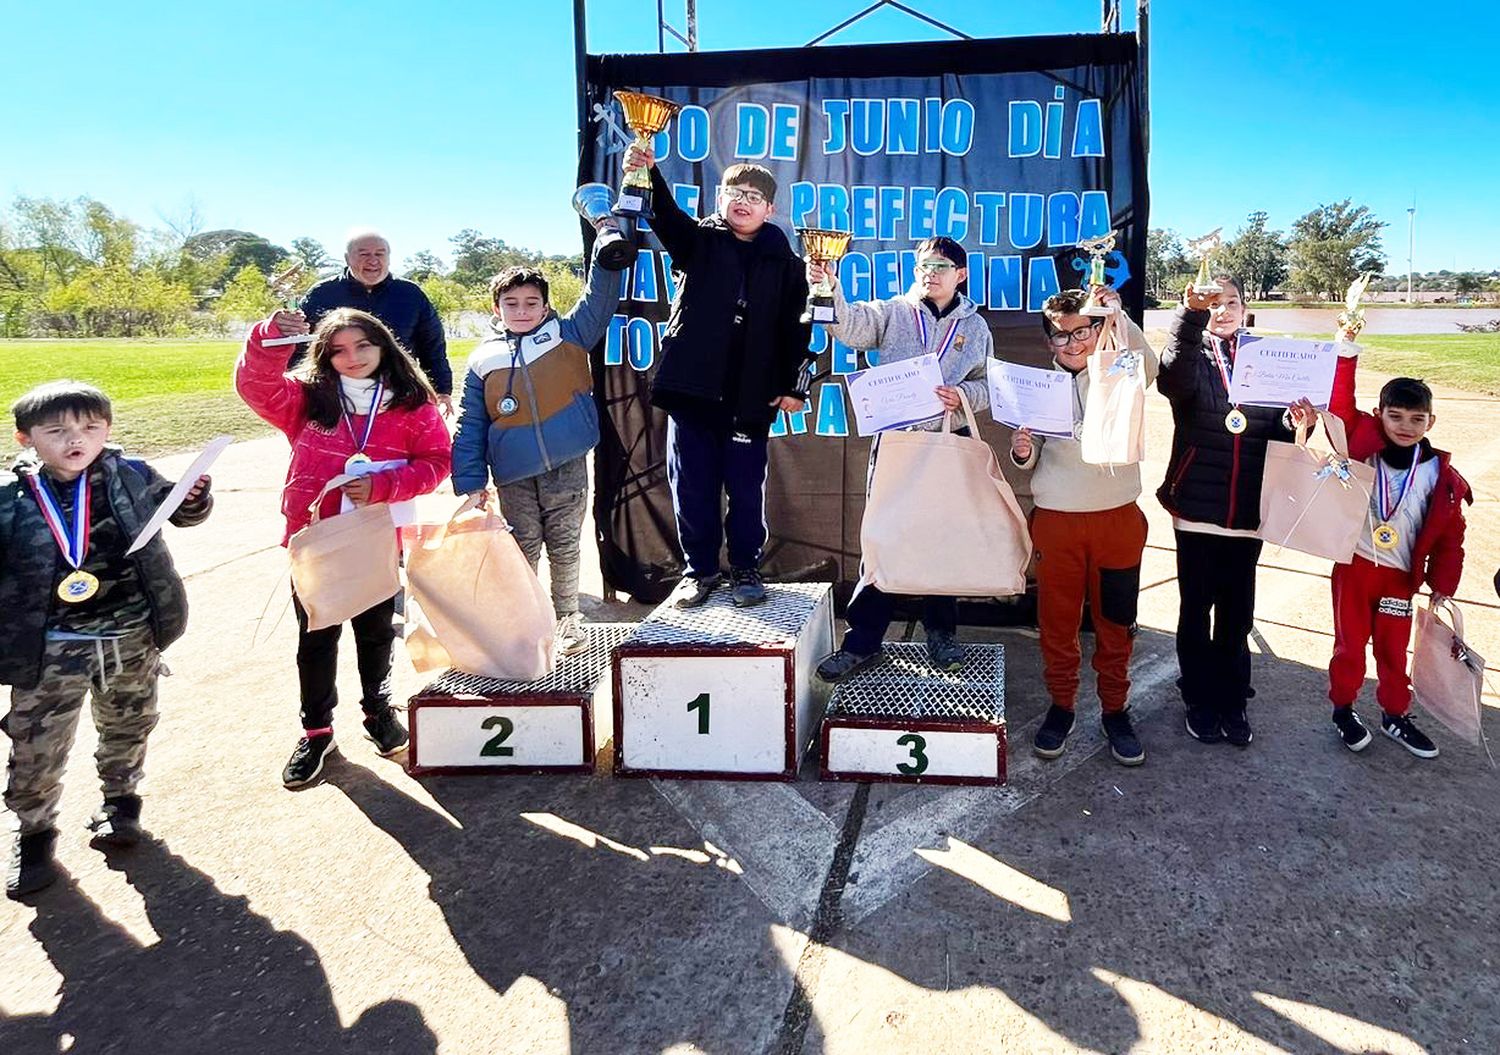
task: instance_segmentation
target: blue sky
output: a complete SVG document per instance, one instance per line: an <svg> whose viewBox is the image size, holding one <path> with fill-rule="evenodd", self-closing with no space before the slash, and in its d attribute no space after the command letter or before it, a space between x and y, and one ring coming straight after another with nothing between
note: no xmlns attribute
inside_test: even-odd
<svg viewBox="0 0 1500 1055"><path fill-rule="evenodd" d="M122 6L93 1L82 4L10 4L5 18L10 47L0 75L0 196L93 196L148 226L196 202L207 226L248 228L283 244L307 234L337 248L350 225L375 224L389 233L397 260L423 248L446 254L449 236L464 226L551 253L577 250L577 225L567 204L576 168L571 5L564 0L507 5L466 0L228 5L162 0ZM1157 1L1152 28L1152 224L1194 235L1262 207L1281 228L1317 204L1352 196L1387 221L1388 271L1406 270L1406 207L1417 204L1417 270L1500 268L1500 130L1492 56L1493 18L1472 1L1426 5L1259 0L1253 17L1234 17L1232 5ZM865 6L867 0L699 0L701 48L798 46ZM942 5L916 0L914 5L978 37L1093 31L1100 6L1093 0ZM655 51L654 0L591 0L591 51ZM940 38L937 31L888 8L835 38L836 43ZM682 0L666 0L669 18L681 19Z"/></svg>

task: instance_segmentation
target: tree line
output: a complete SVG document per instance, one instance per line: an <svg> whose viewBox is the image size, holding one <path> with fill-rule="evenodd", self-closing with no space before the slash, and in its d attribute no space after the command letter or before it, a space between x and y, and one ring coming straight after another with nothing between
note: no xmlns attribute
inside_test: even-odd
<svg viewBox="0 0 1500 1055"><path fill-rule="evenodd" d="M67 200L18 196L0 216L0 337L123 337L221 334L296 301L314 283L342 271L343 258L311 237L296 238L285 248L253 232L229 229L205 230L195 210L156 229L137 224L90 197ZM452 266L425 249L410 255L396 273L419 283L450 326L466 311L489 313L488 279L509 265L534 265L548 276L553 302L565 310L581 292L582 256L545 255L466 228L452 236Z"/></svg>
<svg viewBox="0 0 1500 1055"><path fill-rule="evenodd" d="M1290 299L1342 301L1349 285L1364 272L1375 272L1371 290L1405 290L1406 274L1386 275L1382 232L1388 225L1376 218L1369 208L1347 200L1319 206L1297 219L1288 232L1272 229L1265 211L1251 212L1234 234L1214 253L1213 265L1240 277L1251 300L1268 300L1279 294ZM1148 232L1146 281L1148 294L1163 303L1177 301L1198 270L1198 261L1188 255L1184 239L1172 229L1156 228ZM1449 292L1477 299L1500 298L1500 271L1487 273L1441 271L1413 278L1413 290Z"/></svg>

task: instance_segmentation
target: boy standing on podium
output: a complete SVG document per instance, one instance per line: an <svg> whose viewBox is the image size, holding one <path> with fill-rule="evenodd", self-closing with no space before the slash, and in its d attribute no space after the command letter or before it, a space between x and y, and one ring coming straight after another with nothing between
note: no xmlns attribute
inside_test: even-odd
<svg viewBox="0 0 1500 1055"><path fill-rule="evenodd" d="M764 506L769 430L779 411L800 412L807 398L810 324L799 321L807 294L804 266L780 228L769 222L778 185L769 170L755 164L734 164L725 169L718 192L719 212L696 221L678 206L650 151L632 147L625 162L627 168L650 168L655 212L650 224L671 259L677 287L651 393L652 404L668 413L668 475L686 572L676 605L685 608L700 606L723 581L718 555L727 532L733 602L738 606L756 605L767 599L759 568L767 533ZM727 494L727 514L720 513Z"/></svg>

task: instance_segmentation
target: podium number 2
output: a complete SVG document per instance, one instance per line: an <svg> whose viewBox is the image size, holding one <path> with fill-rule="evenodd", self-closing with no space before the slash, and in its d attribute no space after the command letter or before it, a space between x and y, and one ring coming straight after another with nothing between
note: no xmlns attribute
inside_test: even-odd
<svg viewBox="0 0 1500 1055"><path fill-rule="evenodd" d="M918 734L908 733L898 738L896 742L899 746L908 747L910 752L911 762L898 763L896 767L899 772L908 775L921 775L928 767L929 761L925 754L926 742L924 737Z"/></svg>
<svg viewBox="0 0 1500 1055"><path fill-rule="evenodd" d="M486 729L498 728L498 732L482 746L479 754L483 757L509 757L514 755L514 747L501 746L504 742L514 732L514 722L510 719L496 714L485 719L481 724L481 728Z"/></svg>
<svg viewBox="0 0 1500 1055"><path fill-rule="evenodd" d="M687 705L687 711L692 712L696 710L698 714L698 735L708 735L710 731L710 697L708 693L703 693L698 696Z"/></svg>

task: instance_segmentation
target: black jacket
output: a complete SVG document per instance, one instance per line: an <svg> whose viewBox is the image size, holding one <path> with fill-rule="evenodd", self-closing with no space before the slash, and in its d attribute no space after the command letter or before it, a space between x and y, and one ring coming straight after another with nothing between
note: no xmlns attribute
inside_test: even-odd
<svg viewBox="0 0 1500 1055"><path fill-rule="evenodd" d="M1236 436L1226 428L1225 419L1231 409L1224 383L1204 335L1210 313L1179 308L1171 321L1167 349L1162 353L1156 385L1171 403L1174 425L1171 457L1157 498L1168 511L1181 519L1235 529L1254 530L1259 527L1259 506L1267 440L1293 440L1283 408L1241 407L1249 422L1245 432Z"/></svg>
<svg viewBox="0 0 1500 1055"><path fill-rule="evenodd" d="M38 462L25 455L7 472L0 472L0 613L0 683L27 689L36 687L41 676L48 619L58 601L54 589L64 560L24 476L38 472ZM119 449L111 446L100 455L99 463L110 508L126 538L133 539L174 486L145 462L123 457ZM148 599L151 629L157 649L164 649L182 635L187 624L187 594L161 533L130 557ZM177 526L195 526L207 517L212 507L212 495L205 495L190 506L186 503L170 517Z"/></svg>
<svg viewBox="0 0 1500 1055"><path fill-rule="evenodd" d="M311 326L315 327L324 315L337 308L354 308L376 316L390 328L397 339L416 359L439 394L449 395L452 391L452 377L441 320L427 296L416 283L389 275L372 289L366 289L346 268L340 277L329 279L314 286L302 301L301 308Z"/></svg>
<svg viewBox="0 0 1500 1055"><path fill-rule="evenodd" d="M757 234L744 257L735 234L718 214L696 221L678 207L664 178L652 169L654 216L650 225L671 259L677 287L652 386L652 403L668 412L714 406L732 394L736 405L720 409L735 422L769 425L777 416L769 402L783 395L807 396L798 386L802 365L812 357L808 350L811 326L800 321L808 294L804 266L781 229L768 221ZM743 358L739 379L728 378L730 338L742 281L747 304Z"/></svg>

